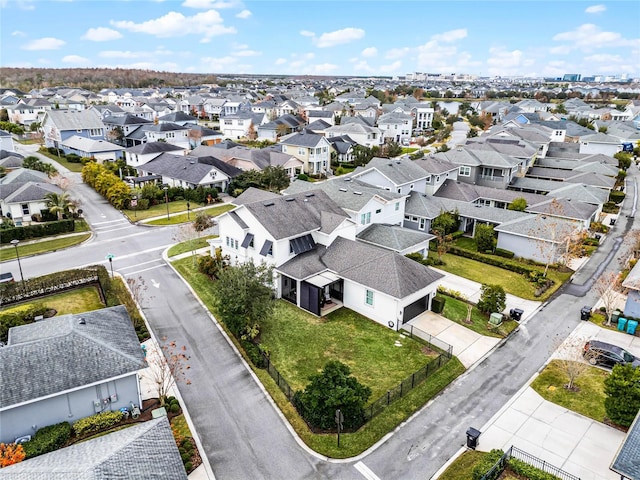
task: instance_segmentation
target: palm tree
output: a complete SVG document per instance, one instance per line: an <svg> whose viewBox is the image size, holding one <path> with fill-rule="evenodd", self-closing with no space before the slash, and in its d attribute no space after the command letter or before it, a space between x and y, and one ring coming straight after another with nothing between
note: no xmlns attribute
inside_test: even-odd
<svg viewBox="0 0 640 480"><path fill-rule="evenodd" d="M51 213L57 214L58 220L62 220L64 214L75 208L75 203L69 196L68 192L59 193L52 192L45 195L46 204L49 209Z"/></svg>

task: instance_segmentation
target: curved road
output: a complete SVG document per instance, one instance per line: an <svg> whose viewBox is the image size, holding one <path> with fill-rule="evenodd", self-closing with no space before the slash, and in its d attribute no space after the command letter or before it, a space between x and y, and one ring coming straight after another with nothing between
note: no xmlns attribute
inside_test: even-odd
<svg viewBox="0 0 640 480"><path fill-rule="evenodd" d="M96 234L93 239L79 247L44 255L22 259L23 272L28 277L93 263L107 263L104 258L107 252L115 254L114 269L126 276L141 276L149 288L143 309L156 336L169 339L188 346L191 385L179 387L216 477L220 479L376 479L403 479L430 478L465 444L465 431L470 426L481 428L544 364L557 345L568 336L579 322L579 310L585 304L593 304L597 297L589 290L595 274L618 267L612 263L624 235L636 223L626 199L622 214L610 237L575 277L582 285L567 285L534 316L522 324L518 331L481 362L460 377L436 398L372 449L357 459L332 461L323 458L303 447L246 366L204 309L194 299L190 290L178 275L162 260L160 252L173 242L174 227L151 228L132 225L92 190L80 183L74 190L85 199L83 209ZM637 171L630 174L635 207ZM16 262L7 262L2 266L17 270Z"/></svg>

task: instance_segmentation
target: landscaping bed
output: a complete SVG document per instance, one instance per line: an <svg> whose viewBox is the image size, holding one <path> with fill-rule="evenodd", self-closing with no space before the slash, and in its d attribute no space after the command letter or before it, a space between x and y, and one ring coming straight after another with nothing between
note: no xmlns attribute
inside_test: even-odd
<svg viewBox="0 0 640 480"><path fill-rule="evenodd" d="M506 320L499 326L494 326L489 323L489 316L479 311L475 304L472 308L470 323L466 321L468 313L468 302L450 296L440 291L438 295L445 299L444 311L440 314L448 319L453 321L482 335L499 338L504 338L518 326L518 322L511 320Z"/></svg>

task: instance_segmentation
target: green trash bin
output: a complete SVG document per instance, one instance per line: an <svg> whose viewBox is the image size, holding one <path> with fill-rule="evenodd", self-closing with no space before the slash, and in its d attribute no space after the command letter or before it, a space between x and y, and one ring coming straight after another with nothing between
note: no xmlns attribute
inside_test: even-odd
<svg viewBox="0 0 640 480"><path fill-rule="evenodd" d="M623 317L619 317L617 321L617 329L620 331L624 332L626 328L627 320L627 319Z"/></svg>
<svg viewBox="0 0 640 480"><path fill-rule="evenodd" d="M638 325L638 321L634 320L628 320L627 325L626 331L628 334L635 335L635 332Z"/></svg>
<svg viewBox="0 0 640 480"><path fill-rule="evenodd" d="M618 321L618 319L621 315L623 313L618 310L616 310L612 313L611 318L611 323L615 323L614 324Z"/></svg>

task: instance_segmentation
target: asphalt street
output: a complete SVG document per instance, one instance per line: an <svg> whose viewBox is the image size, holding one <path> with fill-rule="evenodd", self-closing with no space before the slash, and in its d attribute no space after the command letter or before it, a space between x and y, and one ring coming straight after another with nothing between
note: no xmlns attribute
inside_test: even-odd
<svg viewBox="0 0 640 480"><path fill-rule="evenodd" d="M113 268L125 276L141 276L149 288L143 310L157 338L172 340L188 347L191 385L178 385L216 477L220 479L376 479L405 479L430 478L464 444L466 428L482 426L542 367L551 353L571 332L579 322L579 311L584 304L595 304L596 296L590 290L593 274L618 269L616 254L623 234L636 225L634 216L627 217L635 204L635 171L630 174L628 197L618 223L594 256L574 278L574 283L565 287L490 355L459 378L394 432L358 458L345 461L331 461L316 455L302 445L208 313L195 300L188 286L162 259L161 252L173 242L174 227L153 228L133 225L88 187L78 184L73 188L82 198L86 217L95 230L95 237L79 247L22 259L22 267L26 278L93 263L108 264L104 256L109 252L115 255ZM16 261L4 263L1 267L17 272Z"/></svg>

